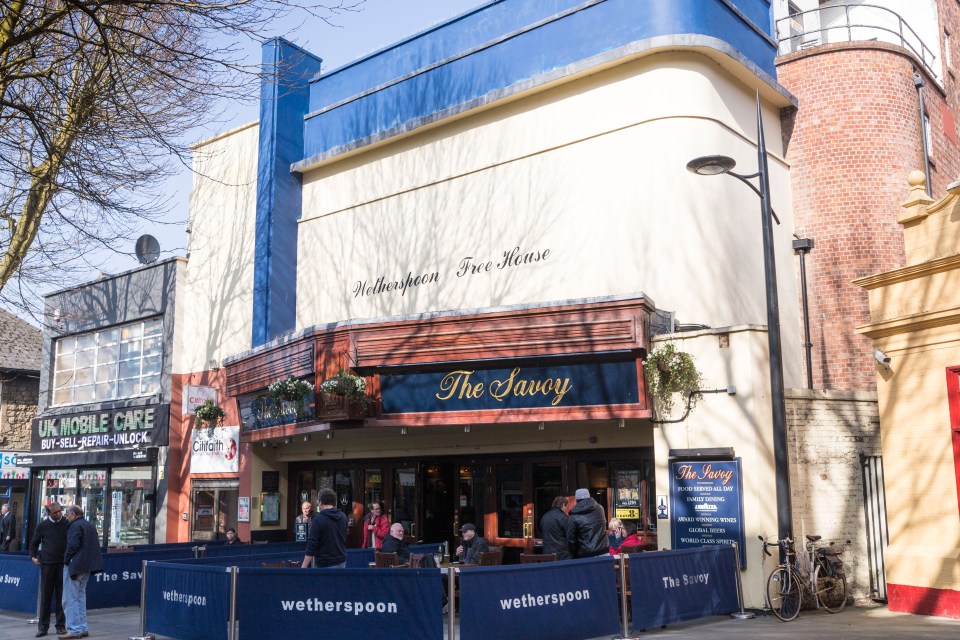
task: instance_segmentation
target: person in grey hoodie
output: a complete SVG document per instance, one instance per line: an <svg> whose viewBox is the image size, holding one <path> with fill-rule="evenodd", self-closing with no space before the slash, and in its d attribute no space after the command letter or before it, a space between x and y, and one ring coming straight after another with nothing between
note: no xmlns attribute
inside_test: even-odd
<svg viewBox="0 0 960 640"><path fill-rule="evenodd" d="M576 504L568 514L566 529L567 545L572 558L587 558L603 555L609 553L609 545L607 537L605 513L603 507L590 497L588 489L582 488L577 490L575 494Z"/></svg>
<svg viewBox="0 0 960 640"><path fill-rule="evenodd" d="M301 568L307 568L314 566L320 568L345 568L347 559L346 545L347 518L343 512L336 508L337 497L335 491L325 487L319 494L319 511L312 519L308 535L306 551Z"/></svg>

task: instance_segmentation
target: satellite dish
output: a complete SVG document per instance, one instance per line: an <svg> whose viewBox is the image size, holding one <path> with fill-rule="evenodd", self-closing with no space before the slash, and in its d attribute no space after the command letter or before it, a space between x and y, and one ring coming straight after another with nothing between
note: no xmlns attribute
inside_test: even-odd
<svg viewBox="0 0 960 640"><path fill-rule="evenodd" d="M135 253L139 262L144 265L151 264L159 259L160 251L160 245L156 238L148 234L144 234L137 239L135 245Z"/></svg>

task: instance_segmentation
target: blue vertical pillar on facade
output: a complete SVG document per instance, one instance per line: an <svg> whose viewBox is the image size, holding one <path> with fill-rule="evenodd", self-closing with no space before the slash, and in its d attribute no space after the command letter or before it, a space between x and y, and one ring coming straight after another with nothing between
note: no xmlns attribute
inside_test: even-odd
<svg viewBox="0 0 960 640"><path fill-rule="evenodd" d="M303 159L303 118L308 108L309 81L320 69L322 60L278 37L262 45L263 77L261 85L255 240L252 346L257 346L295 327L296 303L297 223L301 213L301 176L290 171L291 164Z"/></svg>

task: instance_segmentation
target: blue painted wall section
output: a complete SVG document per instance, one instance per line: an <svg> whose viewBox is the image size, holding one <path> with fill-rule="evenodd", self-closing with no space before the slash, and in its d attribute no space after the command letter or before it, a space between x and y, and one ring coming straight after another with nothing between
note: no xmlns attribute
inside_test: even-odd
<svg viewBox="0 0 960 640"><path fill-rule="evenodd" d="M274 39L262 44L264 75L261 86L256 215L252 346L257 346L295 327L297 232L297 221L301 212L301 175L290 172L290 165L301 158L303 153L303 119L308 107L309 79L320 71L321 60L284 40Z"/></svg>
<svg viewBox="0 0 960 640"><path fill-rule="evenodd" d="M770 0L496 0L417 35L315 79L310 88L310 103L305 125L303 160L316 159L372 139L414 127L451 110L520 88L530 88L593 58L651 42L650 47L664 44L663 38L685 36L686 46L711 46L739 59L774 85L776 45L771 36L772 24Z"/></svg>

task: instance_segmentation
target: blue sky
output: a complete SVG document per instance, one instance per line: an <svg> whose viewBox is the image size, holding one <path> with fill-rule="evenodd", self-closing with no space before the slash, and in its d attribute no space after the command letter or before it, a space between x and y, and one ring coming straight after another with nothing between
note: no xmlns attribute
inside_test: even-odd
<svg viewBox="0 0 960 640"><path fill-rule="evenodd" d="M337 15L332 20L339 26L333 27L320 20L301 14L289 17L266 35L284 37L322 58L324 71L331 70L477 6L484 4L489 0L365 0L358 10ZM165 191L169 198L169 211L164 224L144 225L142 232L152 234L159 240L164 258L174 255L185 255L187 238L185 231L192 176L187 168L168 181ZM229 105L222 121L204 131L195 132L192 140L201 140L258 118L258 104ZM104 265L90 272L89 279L95 278L99 272L114 273L125 271L138 266L132 255L103 255ZM255 43L243 45L250 64L257 64L260 59L260 47ZM120 251L133 252L131 247L117 247Z"/></svg>

